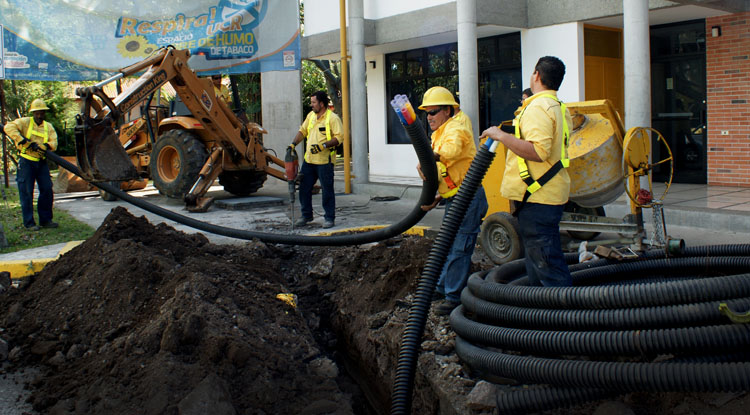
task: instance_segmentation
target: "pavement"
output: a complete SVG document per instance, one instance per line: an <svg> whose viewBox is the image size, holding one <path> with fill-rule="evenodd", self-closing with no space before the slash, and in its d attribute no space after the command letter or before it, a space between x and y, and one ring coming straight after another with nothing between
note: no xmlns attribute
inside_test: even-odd
<svg viewBox="0 0 750 415"><path fill-rule="evenodd" d="M306 227L292 229L292 217L287 184L271 177L259 192L247 198L236 198L218 186L212 187L207 194L217 199L206 213L188 213L180 201L168 199L151 186L130 194L182 215L229 228L276 233L311 235L387 226L400 220L413 209L421 192L421 182L413 179L393 180L389 183L352 184L352 193L344 194L344 183L339 176L336 183L337 216L335 228L323 230L321 195L313 195L314 221ZM668 235L685 240L688 245L739 243L750 243L750 188L685 184L673 184L664 198L664 214ZM68 212L77 219L95 228L99 227L114 206L123 206L135 216L144 216L154 224L165 222L176 229L189 233L202 232L213 243L241 244L246 241L203 232L158 216L122 201L108 202L101 199L96 191L55 195L55 206ZM55 259L75 245L58 244L0 255L0 272L14 266L12 274L13 278L37 272L48 262ZM445 209L438 208L426 214L412 232L418 233L438 231ZM623 217L630 212L627 195L623 195L614 202L604 206L608 217ZM657 184L653 188L655 197L661 197L666 186ZM645 209L644 220L650 230L651 209ZM295 202L294 220L300 218L299 203Z"/></svg>

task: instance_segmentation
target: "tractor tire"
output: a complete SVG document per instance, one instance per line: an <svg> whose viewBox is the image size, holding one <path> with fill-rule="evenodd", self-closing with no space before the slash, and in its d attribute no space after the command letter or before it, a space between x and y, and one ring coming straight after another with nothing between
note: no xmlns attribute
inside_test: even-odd
<svg viewBox="0 0 750 415"><path fill-rule="evenodd" d="M480 243L483 250L490 259L496 264L501 265L516 259L523 257L524 251L520 235L520 230L517 219L507 212L496 212L485 218L481 227L480 234Z"/></svg>
<svg viewBox="0 0 750 415"><path fill-rule="evenodd" d="M189 131L176 129L168 131L157 139L152 152L150 162L150 169L154 186L162 194L170 198L183 199L197 180L201 169L208 158L208 154L204 145L195 134Z"/></svg>
<svg viewBox="0 0 750 415"><path fill-rule="evenodd" d="M99 191L100 196L102 200L110 202L118 200L117 196L102 189L98 189ZM120 186L120 182L116 181L111 181L106 183L114 187L119 188Z"/></svg>
<svg viewBox="0 0 750 415"><path fill-rule="evenodd" d="M265 172L257 171L224 171L218 176L219 184L223 186L225 191L237 196L247 196L258 191L263 185L267 178L267 174Z"/></svg>
<svg viewBox="0 0 750 415"><path fill-rule="evenodd" d="M603 206L592 208L582 207L573 202L570 202L565 205L564 210L566 212L600 216L606 216L605 211ZM600 235L600 232L567 230L567 232L573 239L589 241Z"/></svg>

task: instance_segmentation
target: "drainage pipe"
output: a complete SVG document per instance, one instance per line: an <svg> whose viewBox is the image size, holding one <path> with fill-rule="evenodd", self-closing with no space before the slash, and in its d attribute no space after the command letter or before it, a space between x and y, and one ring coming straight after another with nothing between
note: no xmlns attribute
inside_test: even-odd
<svg viewBox="0 0 750 415"><path fill-rule="evenodd" d="M414 373L433 292L449 251L468 208L476 193L495 155L496 142L489 139L480 148L472 162L468 171L450 208L445 213L441 227L434 241L418 284L417 289L402 336L401 343L392 391L391 414L409 414L411 409ZM407 131L414 125L407 126Z"/></svg>

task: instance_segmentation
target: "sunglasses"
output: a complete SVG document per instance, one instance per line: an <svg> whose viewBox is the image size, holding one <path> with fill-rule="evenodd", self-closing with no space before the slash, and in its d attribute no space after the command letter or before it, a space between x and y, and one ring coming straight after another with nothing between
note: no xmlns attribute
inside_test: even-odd
<svg viewBox="0 0 750 415"><path fill-rule="evenodd" d="M433 109L435 110L427 111L426 110L427 115L432 116L434 116L439 113L443 109Z"/></svg>

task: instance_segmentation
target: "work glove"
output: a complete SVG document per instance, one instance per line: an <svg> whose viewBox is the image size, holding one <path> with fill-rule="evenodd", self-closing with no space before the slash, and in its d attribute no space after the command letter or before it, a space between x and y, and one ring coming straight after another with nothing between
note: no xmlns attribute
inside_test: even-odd
<svg viewBox="0 0 750 415"><path fill-rule="evenodd" d="M31 142L29 146L29 150L30 149L34 151L41 151L40 146L35 142Z"/></svg>
<svg viewBox="0 0 750 415"><path fill-rule="evenodd" d="M293 143L291 143L288 147L288 149L295 150L296 148L295 144Z"/></svg>
<svg viewBox="0 0 750 415"><path fill-rule="evenodd" d="M17 146L20 148L26 148L28 145L30 141L26 138L24 138L20 141L19 141Z"/></svg>
<svg viewBox="0 0 750 415"><path fill-rule="evenodd" d="M323 151L323 149L320 145L316 144L313 144L311 147L311 153L313 154L317 154L322 151Z"/></svg>

